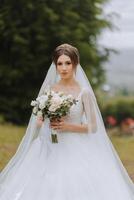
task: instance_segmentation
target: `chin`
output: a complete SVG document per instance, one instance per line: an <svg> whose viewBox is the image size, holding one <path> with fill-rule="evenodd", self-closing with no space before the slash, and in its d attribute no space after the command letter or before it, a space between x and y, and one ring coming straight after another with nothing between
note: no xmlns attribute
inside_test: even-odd
<svg viewBox="0 0 134 200"><path fill-rule="evenodd" d="M65 79L70 79L72 77L68 76L61 76L61 78L67 80Z"/></svg>

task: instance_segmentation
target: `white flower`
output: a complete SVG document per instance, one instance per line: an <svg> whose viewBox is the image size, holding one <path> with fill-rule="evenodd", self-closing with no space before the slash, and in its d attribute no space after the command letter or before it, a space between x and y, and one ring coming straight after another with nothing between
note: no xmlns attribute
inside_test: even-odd
<svg viewBox="0 0 134 200"><path fill-rule="evenodd" d="M39 101L39 107L40 109L44 109L46 105L47 99L48 101L48 96L47 95L43 95L41 96L36 98L37 101Z"/></svg>
<svg viewBox="0 0 134 200"><path fill-rule="evenodd" d="M36 107L33 108L33 113L36 114L38 110L38 108Z"/></svg>
<svg viewBox="0 0 134 200"><path fill-rule="evenodd" d="M31 102L31 106L36 106L38 104L37 101L33 100Z"/></svg>
<svg viewBox="0 0 134 200"><path fill-rule="evenodd" d="M58 107L54 105L51 105L49 108L50 113L51 112L55 112Z"/></svg>
<svg viewBox="0 0 134 200"><path fill-rule="evenodd" d="M38 117L42 117L43 115L42 116L42 111L38 111L37 114Z"/></svg>
<svg viewBox="0 0 134 200"><path fill-rule="evenodd" d="M42 101L44 100L40 101L39 107L41 110L45 108L45 105L46 101Z"/></svg>
<svg viewBox="0 0 134 200"><path fill-rule="evenodd" d="M51 105L55 105L53 106L58 107L62 104L63 100L62 98L57 95L54 95L51 100Z"/></svg>
<svg viewBox="0 0 134 200"><path fill-rule="evenodd" d="M51 108L49 109L54 110L55 110L60 107L60 106L63 102L63 99L58 97L53 97L51 100Z"/></svg>
<svg viewBox="0 0 134 200"><path fill-rule="evenodd" d="M36 100L40 102L40 101L44 100L45 102L48 98L48 96L47 95L43 95L36 98Z"/></svg>

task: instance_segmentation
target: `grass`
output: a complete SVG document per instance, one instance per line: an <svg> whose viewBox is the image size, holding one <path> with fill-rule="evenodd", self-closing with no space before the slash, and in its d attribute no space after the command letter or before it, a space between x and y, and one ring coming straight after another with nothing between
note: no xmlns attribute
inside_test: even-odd
<svg viewBox="0 0 134 200"><path fill-rule="evenodd" d="M121 159L130 176L133 180L134 182L134 137L130 136L111 136L110 138L113 144Z"/></svg>
<svg viewBox="0 0 134 200"><path fill-rule="evenodd" d="M3 124L1 125L0 126L0 170L2 170L9 160L14 154L25 132L26 128L27 127L21 127L10 124ZM111 133L110 138L124 165L128 172L130 176L133 180L134 182L134 137L130 136L125 136L113 135Z"/></svg>
<svg viewBox="0 0 134 200"><path fill-rule="evenodd" d="M21 127L15 126L11 124L5 124L1 125L0 123L0 171L2 170L9 160L14 154L17 149L18 146L25 132L26 127Z"/></svg>

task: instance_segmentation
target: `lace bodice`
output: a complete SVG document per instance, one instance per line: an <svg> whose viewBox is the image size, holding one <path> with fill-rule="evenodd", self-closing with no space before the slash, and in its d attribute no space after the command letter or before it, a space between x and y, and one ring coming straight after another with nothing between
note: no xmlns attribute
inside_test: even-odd
<svg viewBox="0 0 134 200"><path fill-rule="evenodd" d="M77 98L76 99L78 100L76 104L73 104L71 108L70 107L70 111L69 113L65 118L65 120L69 121L67 122L76 123L80 123L82 122L82 118L84 113L84 108L82 100L82 94L84 89L83 87Z"/></svg>
<svg viewBox="0 0 134 200"><path fill-rule="evenodd" d="M89 92L89 89L85 87L84 86L81 90L80 95L79 93L78 98L75 98L79 101L76 104L72 105L71 110L70 108L70 113L65 117L65 121L66 120L72 123L86 123L88 126L88 132L91 133L96 132L97 130L97 121L95 113L94 105L94 101L93 98Z"/></svg>

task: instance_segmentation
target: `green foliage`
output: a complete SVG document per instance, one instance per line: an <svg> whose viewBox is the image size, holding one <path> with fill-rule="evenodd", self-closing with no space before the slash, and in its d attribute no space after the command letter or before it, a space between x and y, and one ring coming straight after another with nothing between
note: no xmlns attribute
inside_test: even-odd
<svg viewBox="0 0 134 200"><path fill-rule="evenodd" d="M134 98L132 97L123 97L121 98L117 98L113 99L113 98L109 101L104 104L101 108L102 113L104 120L105 118L106 120L107 116L112 116L117 119L118 124L126 118L134 118Z"/></svg>
<svg viewBox="0 0 134 200"><path fill-rule="evenodd" d="M6 120L21 124L28 121L30 109L30 101L37 96L40 87L51 62L51 55L54 48L61 43L69 43L78 47L81 57L81 64L84 66L93 86L96 87L104 81L104 71L102 65L102 63L106 60L108 51L104 49L101 54L97 48L96 39L102 29L111 25L106 20L101 17L102 11L101 5L106 1L104 0L72 0L68 1L64 0L19 0L20 1L12 0L1 0L0 15L0 77L1 81L0 88L0 111L4 116Z"/></svg>

